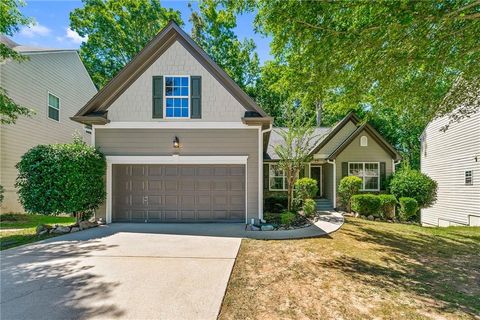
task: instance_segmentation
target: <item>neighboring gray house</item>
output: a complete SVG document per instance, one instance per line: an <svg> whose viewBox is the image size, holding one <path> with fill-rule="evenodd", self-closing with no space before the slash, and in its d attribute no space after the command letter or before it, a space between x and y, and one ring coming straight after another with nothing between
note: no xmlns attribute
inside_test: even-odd
<svg viewBox="0 0 480 320"><path fill-rule="evenodd" d="M84 136L86 141L90 143L91 137L84 132L84 126L73 121L69 118L94 95L97 91L78 54L75 50L49 49L23 46L16 43L4 36L0 35L0 41L19 53L28 57L26 61L18 62L9 60L0 62L0 85L16 103L34 110L35 114L31 117L19 117L15 124L5 125L0 126L0 183L5 189L5 198L1 207L1 212L24 212L23 208L19 202L14 185L17 175L16 164L24 153L32 147L41 144L62 143L71 142L75 131Z"/></svg>
<svg viewBox="0 0 480 320"><path fill-rule="evenodd" d="M421 171L429 176L438 183L437 201L434 205L421 211L421 224L428 226L446 226L459 225L480 226L480 110L470 117L452 125L444 132L439 130L450 121L448 115L437 119L428 124L421 137Z"/></svg>
<svg viewBox="0 0 480 320"><path fill-rule="evenodd" d="M285 192L285 178L282 171L275 167L276 158L271 145L279 142L277 129L272 130L272 119L247 95L232 80L177 24L171 22L115 77L71 119L92 126L93 143L107 156L107 199L105 205L96 212L97 217L104 217L107 222L124 221L152 222L227 221L248 222L250 218L263 218L263 198L270 192ZM343 175L352 174L362 176L366 190L381 191L386 177L394 171L394 165L401 157L369 124L362 124L354 114L350 114L332 128L319 128L322 138L312 152L315 159L308 167L306 175L315 176L321 185L321 196L334 207L338 182Z"/></svg>

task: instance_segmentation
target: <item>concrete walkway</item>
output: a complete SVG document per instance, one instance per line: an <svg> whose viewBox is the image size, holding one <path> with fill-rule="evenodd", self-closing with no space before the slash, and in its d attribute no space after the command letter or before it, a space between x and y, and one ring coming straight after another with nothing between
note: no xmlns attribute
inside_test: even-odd
<svg viewBox="0 0 480 320"><path fill-rule="evenodd" d="M292 239L324 236L340 228L343 223L343 217L336 213L324 215L315 225L302 229L279 231L245 231L245 224L126 224L116 223L54 238L0 252L1 280L0 320L16 319L216 319L242 238L267 239Z"/></svg>

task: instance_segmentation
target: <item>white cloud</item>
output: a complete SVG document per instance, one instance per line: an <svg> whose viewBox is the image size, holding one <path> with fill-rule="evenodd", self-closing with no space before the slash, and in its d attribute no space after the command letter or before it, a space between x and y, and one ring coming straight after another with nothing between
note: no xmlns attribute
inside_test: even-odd
<svg viewBox="0 0 480 320"><path fill-rule="evenodd" d="M72 30L69 28L67 28L66 31L66 35L65 37L71 41L73 43L77 44L81 44L82 42L86 42L88 38L88 36L86 37L81 37L77 32Z"/></svg>
<svg viewBox="0 0 480 320"><path fill-rule="evenodd" d="M20 35L30 38L36 37L39 36L47 36L51 33L50 29L38 23L34 24L32 24L26 27L23 27L20 32Z"/></svg>

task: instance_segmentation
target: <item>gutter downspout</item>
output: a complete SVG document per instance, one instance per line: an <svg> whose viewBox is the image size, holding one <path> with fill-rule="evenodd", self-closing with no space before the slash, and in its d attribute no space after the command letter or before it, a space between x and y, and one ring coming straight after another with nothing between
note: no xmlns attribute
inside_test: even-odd
<svg viewBox="0 0 480 320"><path fill-rule="evenodd" d="M393 160L392 158L392 172L395 173L396 169L396 165L397 165L402 161L400 160Z"/></svg>
<svg viewBox="0 0 480 320"><path fill-rule="evenodd" d="M333 195L332 204L334 209L336 209L336 160L334 159L333 161L327 159L327 163L332 164L333 166Z"/></svg>
<svg viewBox="0 0 480 320"><path fill-rule="evenodd" d="M264 179L263 164L263 138L264 134L271 131L273 127L273 123L270 123L269 127L263 131L260 126L259 133L259 138L258 142L259 144L258 148L259 152L258 155L259 159L259 163L258 174L259 172L258 184L259 188L258 193L258 218L262 220L263 218L263 190L264 188L263 183Z"/></svg>

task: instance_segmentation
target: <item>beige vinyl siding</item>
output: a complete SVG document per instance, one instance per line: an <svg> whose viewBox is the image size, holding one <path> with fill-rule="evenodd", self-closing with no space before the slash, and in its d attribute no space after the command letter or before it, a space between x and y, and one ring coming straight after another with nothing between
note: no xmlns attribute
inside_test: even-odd
<svg viewBox="0 0 480 320"><path fill-rule="evenodd" d="M338 146L343 142L355 131L357 127L352 121L348 121L331 139L328 143L324 146L315 154L315 158L322 159L326 158L337 149Z"/></svg>
<svg viewBox="0 0 480 320"><path fill-rule="evenodd" d="M248 179L247 183L248 203L248 218L258 218L258 137L258 129L230 129L226 130L218 129L107 129L96 128L95 133L95 143L106 156L169 156L174 152L172 140L176 135L179 139L181 147L179 152L180 156L248 156L247 167ZM105 208L97 210L97 216L105 217Z"/></svg>
<svg viewBox="0 0 480 320"><path fill-rule="evenodd" d="M128 88L122 94L108 109L108 118L112 121L131 121L143 122L154 121L158 122L167 121L191 121L207 121L212 122L239 121L244 114L245 109L209 71L190 54L180 42L176 41ZM165 120L165 115L163 119L152 119L152 76L183 75L189 76L194 75L202 77L201 83L202 91L201 101L202 109L202 118L193 120L185 119Z"/></svg>
<svg viewBox="0 0 480 320"><path fill-rule="evenodd" d="M4 64L0 64L0 86L7 90L9 96L17 103L34 110L35 114L30 118L20 117L14 125L1 125L0 130L0 153L1 165L0 184L5 187L5 198L1 208L2 212L24 211L18 202L14 184L17 174L15 165L23 154L32 147L41 144L61 143L70 142L74 133L79 132L89 144L90 142L90 135L84 133L83 126L69 119L96 93L96 89L76 52L26 53L30 59L21 63L9 61ZM60 98L60 121L55 121L47 117L48 91Z"/></svg>
<svg viewBox="0 0 480 320"><path fill-rule="evenodd" d="M441 132L439 128L448 123L448 116L433 121L426 127L422 141L421 170L435 180L438 184L437 202L430 208L422 209L421 222L425 225L444 226L459 224L467 225L477 219L468 216L480 216L480 112L476 112L471 118L465 119L458 123L453 123L446 132ZM464 185L464 170L473 170L473 185ZM474 157L478 157L476 162Z"/></svg>
<svg viewBox="0 0 480 320"><path fill-rule="evenodd" d="M331 200L333 199L333 164L329 164L327 163L322 166L323 182L323 196L328 199Z"/></svg>
<svg viewBox="0 0 480 320"><path fill-rule="evenodd" d="M386 166L386 175L387 177L393 173L392 166L392 156L386 152L384 148L375 141L367 132L363 131L336 157L336 170L337 190L341 179L342 179L342 162L385 162ZM368 146L364 147L360 147L360 140L362 136L366 136L368 140Z"/></svg>

